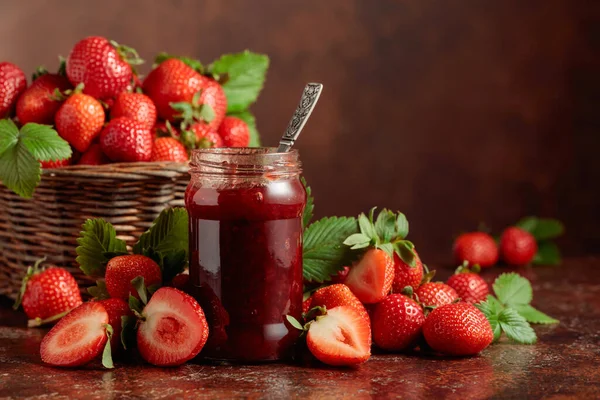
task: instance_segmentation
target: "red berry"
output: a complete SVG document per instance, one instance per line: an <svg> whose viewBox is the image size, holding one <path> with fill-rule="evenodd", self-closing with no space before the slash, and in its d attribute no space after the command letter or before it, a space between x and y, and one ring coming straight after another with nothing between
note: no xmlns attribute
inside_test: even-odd
<svg viewBox="0 0 600 400"><path fill-rule="evenodd" d="M419 302L424 306L434 306L438 307L444 305L449 304L457 300L459 297L456 291L451 287L443 283L435 282L428 282L419 287L415 293L418 297Z"/></svg>
<svg viewBox="0 0 600 400"><path fill-rule="evenodd" d="M95 99L87 94L75 93L66 100L59 109L55 116L55 122L56 128L60 136L72 145L76 149L81 152L85 152L90 146L92 142L100 133L105 120L105 115L102 105Z"/></svg>
<svg viewBox="0 0 600 400"><path fill-rule="evenodd" d="M31 122L52 125L56 114L61 105L61 101L53 98L55 90L62 92L72 87L67 78L61 75L53 74L44 74L37 78L20 96L16 104L16 114L20 122L24 124Z"/></svg>
<svg viewBox="0 0 600 400"><path fill-rule="evenodd" d="M344 283L345 280L350 270L350 266L345 266L334 275L332 275L331 280L332 283Z"/></svg>
<svg viewBox="0 0 600 400"><path fill-rule="evenodd" d="M395 293L400 293L405 287L410 286L415 291L419 286L423 278L423 265L415 249L414 251L415 255L415 266L413 267L406 263L394 252L394 279L392 289Z"/></svg>
<svg viewBox="0 0 600 400"><path fill-rule="evenodd" d="M454 289L461 300L468 303L478 303L485 300L489 292L488 284L484 281L482 277L475 273L469 272L467 273L458 273L452 276L448 279L447 284Z"/></svg>
<svg viewBox="0 0 600 400"><path fill-rule="evenodd" d="M22 92L26 89L27 84L26 77L22 70L12 63L6 62L0 62L0 119L11 115L18 98Z"/></svg>
<svg viewBox="0 0 600 400"><path fill-rule="evenodd" d="M311 309L312 299L310 297L303 301L302 306L302 313L305 314Z"/></svg>
<svg viewBox="0 0 600 400"><path fill-rule="evenodd" d="M382 349L390 351L394 351L409 350L415 347L421 335L421 331L425 318L423 311L420 305L413 300L401 294L391 294L375 306L372 312L371 317L373 336L373 340L376 345Z"/></svg>
<svg viewBox="0 0 600 400"><path fill-rule="evenodd" d="M82 304L82 300L78 285L74 278L66 269L52 267L40 272L37 265L28 273L24 279L26 282L25 290L20 300L24 310L28 317L33 320L38 318L44 320L62 313L69 311Z"/></svg>
<svg viewBox="0 0 600 400"><path fill-rule="evenodd" d="M132 93L124 92L119 94L111 108L111 118L126 117L137 121L141 123L149 129L153 128L156 122L157 116L155 105L149 97L141 93Z"/></svg>
<svg viewBox="0 0 600 400"><path fill-rule="evenodd" d="M139 295L131 283L133 279L139 276L143 276L146 287L162 283L162 274L158 264L148 257L140 255L124 255L112 258L108 263L106 267L105 280L107 290L111 298L119 298L127 301L130 294L139 299Z"/></svg>
<svg viewBox="0 0 600 400"><path fill-rule="evenodd" d="M41 161L40 163L42 168L46 169L50 169L59 168L71 165L72 161L72 157L69 157L71 158L61 160L51 161Z"/></svg>
<svg viewBox="0 0 600 400"><path fill-rule="evenodd" d="M186 162L188 161L189 157L186 149L182 143L176 139L171 137L161 137L156 139L155 140L152 155L150 161Z"/></svg>
<svg viewBox="0 0 600 400"><path fill-rule="evenodd" d="M361 313L352 307L340 306L328 310L326 315L317 317L317 319L310 323L306 341L310 352L320 361L329 365L340 366L357 365L368 360L371 353L371 335L369 324Z"/></svg>
<svg viewBox="0 0 600 400"><path fill-rule="evenodd" d="M250 132L247 124L242 120L236 117L226 116L217 130L222 139L224 147L248 147L250 140Z"/></svg>
<svg viewBox="0 0 600 400"><path fill-rule="evenodd" d="M334 284L319 289L313 293L311 303L309 309L319 306L322 306L329 310L330 309L341 306L347 306L356 309L368 321L370 320L364 306L356 296L352 292L349 287L344 284Z"/></svg>
<svg viewBox="0 0 600 400"><path fill-rule="evenodd" d="M103 305L98 302L89 302L81 305L62 318L48 333L43 339L40 346L41 361L54 366L71 367L84 365L99 356L102 352L107 341L106 325L109 321L109 316Z"/></svg>
<svg viewBox="0 0 600 400"><path fill-rule="evenodd" d="M518 227L510 227L505 229L501 237L500 244L500 251L505 262L511 265L520 266L528 264L532 261L536 254L538 249L536 240L532 234Z"/></svg>
<svg viewBox="0 0 600 400"><path fill-rule="evenodd" d="M198 147L202 148L219 147L223 147L223 140L216 130L209 125L203 122L199 122L191 125L189 129L194 132L198 141Z"/></svg>
<svg viewBox="0 0 600 400"><path fill-rule="evenodd" d="M113 353L122 347L121 339L122 321L122 316L134 316L127 302L118 298L107 299L99 301L104 307L109 317L109 323L113 329L113 333L111 339L111 349Z"/></svg>
<svg viewBox="0 0 600 400"><path fill-rule="evenodd" d="M102 151L100 144L94 143L89 147L87 151L83 153L77 165L99 165L108 164L110 161Z"/></svg>
<svg viewBox="0 0 600 400"><path fill-rule="evenodd" d="M124 117L120 117L110 121L101 132L100 137L100 143L103 153L111 160L117 162L127 162L150 161L152 155L153 145L153 136L151 130L141 123L137 121Z"/></svg>
<svg viewBox="0 0 600 400"><path fill-rule="evenodd" d="M478 264L480 267L484 268L493 266L498 260L498 248L493 238L488 234L481 232L473 232L460 235L455 241L453 247L454 257L457 264L461 264L465 261L467 261L472 265Z"/></svg>
<svg viewBox="0 0 600 400"><path fill-rule="evenodd" d="M193 358L201 351L208 338L209 328L202 309L193 297L175 288L164 287L156 291L142 312L144 318L140 323L137 334L137 342L139 353L148 363L159 366L169 366L180 365Z"/></svg>
<svg viewBox="0 0 600 400"><path fill-rule="evenodd" d="M168 286L170 286L183 291L187 293L190 293L190 278L189 273L184 272L177 275L171 280L171 284Z"/></svg>
<svg viewBox="0 0 600 400"><path fill-rule="evenodd" d="M367 304L376 303L384 299L390 291L394 277L394 268L392 260L385 251L378 249L369 249L356 264L352 266L345 281L345 283L361 302Z"/></svg>
<svg viewBox="0 0 600 400"><path fill-rule="evenodd" d="M423 326L423 332L427 343L433 350L445 354L457 356L464 356L477 354L491 344L494 335L490 325L484 314L471 304L462 302L445 305L434 309L428 316Z"/></svg>
<svg viewBox="0 0 600 400"><path fill-rule="evenodd" d="M66 64L66 74L72 84L76 87L80 82L84 84L83 92L97 99L104 99L114 97L127 89L132 79L133 74L131 66L127 63L121 55L121 49L116 48L104 37L88 37L76 43L68 57Z"/></svg>

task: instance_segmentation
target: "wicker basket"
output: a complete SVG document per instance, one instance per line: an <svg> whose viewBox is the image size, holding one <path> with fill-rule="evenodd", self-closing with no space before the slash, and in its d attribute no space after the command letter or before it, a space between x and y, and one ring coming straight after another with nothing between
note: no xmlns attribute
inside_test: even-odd
<svg viewBox="0 0 600 400"><path fill-rule="evenodd" d="M43 171L42 178L32 199L23 199L5 187L0 185L0 294L15 298L27 267L43 256L47 256L47 262L64 267L70 271L81 284L88 285L92 281L80 271L75 260L76 239L79 235L82 223L89 218L103 218L114 225L121 239L132 245L166 206L184 206L184 193L189 177L187 173L188 165L179 163L125 163L100 166L77 166Z"/></svg>

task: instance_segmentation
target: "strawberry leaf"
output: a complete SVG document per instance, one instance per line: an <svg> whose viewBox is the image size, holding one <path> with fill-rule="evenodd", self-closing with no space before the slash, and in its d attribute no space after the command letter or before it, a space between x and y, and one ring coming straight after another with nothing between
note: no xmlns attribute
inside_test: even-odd
<svg viewBox="0 0 600 400"><path fill-rule="evenodd" d="M517 305L513 307L518 313L530 323L541 324L550 324L559 323L559 321L536 309L530 305L523 304L521 305Z"/></svg>
<svg viewBox="0 0 600 400"><path fill-rule="evenodd" d="M396 235L396 216L391 210L383 209L378 215L374 225L375 230L378 237L384 242L390 242Z"/></svg>
<svg viewBox="0 0 600 400"><path fill-rule="evenodd" d="M128 315L122 315L121 318L121 342L124 349L132 348L135 344L135 329L137 321L136 317Z"/></svg>
<svg viewBox="0 0 600 400"><path fill-rule="evenodd" d="M162 272L163 282L170 282L175 276L184 271L187 264L187 255L186 250L180 249L176 251L166 253L162 259L162 263L158 264L162 266ZM150 292L150 287L148 289Z"/></svg>
<svg viewBox="0 0 600 400"><path fill-rule="evenodd" d="M102 356L102 365L106 368L112 369L114 366L112 358L111 339L114 332L113 328L110 324L106 324L105 327L107 337L107 341L104 348Z"/></svg>
<svg viewBox="0 0 600 400"><path fill-rule="evenodd" d="M358 217L359 228L361 233L367 237L375 243L378 241L377 233L373 224L369 217L368 217L362 212Z"/></svg>
<svg viewBox="0 0 600 400"><path fill-rule="evenodd" d="M351 217L327 217L313 223L306 228L304 234L303 259L303 276L306 281L322 282L331 280L331 276L338 272L345 264L351 261L352 254L349 248L342 244L344 240L351 235L358 232L358 225L356 219Z"/></svg>
<svg viewBox="0 0 600 400"><path fill-rule="evenodd" d="M407 264L411 267L416 267L416 259L414 251L414 245L409 241L405 240L401 240L393 244L394 252Z"/></svg>
<svg viewBox="0 0 600 400"><path fill-rule="evenodd" d="M538 250L532 261L533 264L540 265L557 265L561 263L561 259L560 252L558 246L554 243L550 241L543 241L538 243Z"/></svg>
<svg viewBox="0 0 600 400"><path fill-rule="evenodd" d="M501 312L504 308L500 302L496 298L489 294L486 300L475 305L486 317L490 323L492 330L494 334L494 343L500 338L502 331L499 321L499 316Z"/></svg>
<svg viewBox="0 0 600 400"><path fill-rule="evenodd" d="M342 243L345 245L350 246L351 249L359 249L368 247L371 243L371 239L365 235L361 233L356 233L351 235Z"/></svg>
<svg viewBox="0 0 600 400"><path fill-rule="evenodd" d="M131 284L136 290L139 296L141 302L145 305L148 303L148 293L143 276L138 276L131 280Z"/></svg>
<svg viewBox="0 0 600 400"><path fill-rule="evenodd" d="M143 305L141 301L132 295L130 293L128 302L129 306L129 307L136 315L140 316L143 310Z"/></svg>
<svg viewBox="0 0 600 400"><path fill-rule="evenodd" d="M27 149L20 140L14 146L7 148L0 156L0 179L6 187L13 191L20 196L24 198L32 198L34 191L40 180L41 172L41 168L40 164Z"/></svg>
<svg viewBox="0 0 600 400"><path fill-rule="evenodd" d="M269 64L269 60L268 56L247 51L239 53L223 55L222 57L212 63L209 69L212 75L219 80L219 76L226 75L227 79L222 85L227 98L227 112L240 112L246 110L251 104L255 102L263 86Z"/></svg>
<svg viewBox="0 0 600 400"><path fill-rule="evenodd" d="M383 243L376 246L378 248L386 252L387 255L392 259L393 259L394 250L394 246L393 244L388 242L389 243Z"/></svg>
<svg viewBox="0 0 600 400"><path fill-rule="evenodd" d="M227 113L228 116L236 117L244 121L248 126L250 134L250 138L249 147L260 147L261 145L260 136L257 127L256 120L253 114L247 110L243 110L245 111Z"/></svg>
<svg viewBox="0 0 600 400"><path fill-rule="evenodd" d="M406 217L403 213L399 212L398 212L397 216L395 229L396 229L395 235L396 237L404 239L408 235L409 231L409 225L408 221Z"/></svg>
<svg viewBox="0 0 600 400"><path fill-rule="evenodd" d="M526 320L515 310L511 308L505 308L498 314L498 322L503 332L504 331L508 338L518 343L525 344L532 344L537 341L537 337L534 331Z"/></svg>
<svg viewBox="0 0 600 400"><path fill-rule="evenodd" d="M286 315L286 318L289 323L295 328L302 331L304 330L304 328L300 322L297 319L290 315Z"/></svg>
<svg viewBox="0 0 600 400"><path fill-rule="evenodd" d="M107 290L105 282L103 279L96 281L96 286L92 286L87 289L87 291L93 298L97 300L101 300L110 298L110 296Z"/></svg>
<svg viewBox="0 0 600 400"><path fill-rule="evenodd" d="M550 218L527 217L520 220L516 225L522 229L527 231L533 235L535 239L539 241L556 238L560 236L564 233L564 225L559 220Z"/></svg>
<svg viewBox="0 0 600 400"><path fill-rule="evenodd" d="M515 305L528 304L531 302L533 295L533 291L530 282L525 278L516 273L503 273L497 278L493 284L493 289L499 301L506 306L511 306Z"/></svg>
<svg viewBox="0 0 600 400"><path fill-rule="evenodd" d="M17 144L19 137L19 129L13 121L9 119L2 119L0 122L0 154L4 153L8 149L15 146Z"/></svg>
<svg viewBox="0 0 600 400"><path fill-rule="evenodd" d="M106 253L115 252L126 252L126 245L124 241L116 238L116 232L114 227L109 223L102 219L88 219L82 226L82 230L80 236L77 240L78 247L76 249L77 256L76 260L79 264L82 271L89 276L104 276L105 268L107 263L110 259L105 256Z"/></svg>
<svg viewBox="0 0 600 400"><path fill-rule="evenodd" d="M314 199L312 195L312 189L308 185L304 177L302 175L301 181L305 189L307 197L306 203L303 214L303 228L306 228L310 223L313 217L314 205Z"/></svg>
<svg viewBox="0 0 600 400"><path fill-rule="evenodd" d="M59 136L57 132L49 126L32 123L28 123L21 128L20 135L20 139L36 160L43 161L53 161L68 159L72 154L71 148L67 142Z"/></svg>

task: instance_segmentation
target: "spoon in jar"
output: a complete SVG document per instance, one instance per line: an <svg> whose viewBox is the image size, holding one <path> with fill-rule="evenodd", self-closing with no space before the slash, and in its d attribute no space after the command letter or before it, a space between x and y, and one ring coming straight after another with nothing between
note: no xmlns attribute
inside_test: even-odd
<svg viewBox="0 0 600 400"><path fill-rule="evenodd" d="M322 83L308 83L305 87L299 103L279 143L278 152L287 152L291 149L311 114L318 100L323 88Z"/></svg>

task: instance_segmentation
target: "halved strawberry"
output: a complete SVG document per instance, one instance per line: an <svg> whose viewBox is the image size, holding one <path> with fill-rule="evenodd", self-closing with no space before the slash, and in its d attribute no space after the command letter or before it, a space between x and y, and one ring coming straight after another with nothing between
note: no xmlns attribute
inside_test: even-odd
<svg viewBox="0 0 600 400"><path fill-rule="evenodd" d="M345 281L345 283L361 302L367 304L377 303L386 297L390 290L394 279L394 265L391 257L384 251L380 249L370 248L362 257L359 262L352 266Z"/></svg>
<svg viewBox="0 0 600 400"><path fill-rule="evenodd" d="M360 312L349 306L340 306L328 310L326 315L319 316L308 326L307 345L312 354L319 360L327 365L342 366L357 365L368 360L371 354L371 333L369 324Z"/></svg>
<svg viewBox="0 0 600 400"><path fill-rule="evenodd" d="M369 317L364 306L356 296L352 292L349 287L344 284L335 284L321 288L314 292L310 299L311 299L309 310L314 307L321 306L330 309L341 306L348 306L355 309L361 313L367 321L369 321Z"/></svg>
<svg viewBox="0 0 600 400"><path fill-rule="evenodd" d="M193 358L201 351L208 337L209 330L203 310L193 297L175 288L163 287L155 292L143 311L137 334L137 343L140 354L148 363L160 366L169 366L180 365Z"/></svg>
<svg viewBox="0 0 600 400"><path fill-rule="evenodd" d="M42 361L51 365L67 367L84 365L100 355L107 342L107 327L109 320L109 316L103 305L98 302L89 302L83 304L72 311L60 320L48 333L42 340L40 350Z"/></svg>

